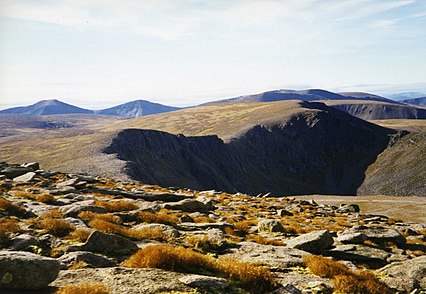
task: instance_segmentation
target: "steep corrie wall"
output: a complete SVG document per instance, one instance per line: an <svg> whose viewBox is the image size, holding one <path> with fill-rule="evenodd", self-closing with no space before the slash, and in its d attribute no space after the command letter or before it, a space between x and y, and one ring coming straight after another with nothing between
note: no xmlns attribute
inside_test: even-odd
<svg viewBox="0 0 426 294"><path fill-rule="evenodd" d="M213 189L229 192L240 192L254 194L270 192L274 195L325 194L355 195L358 187L363 183L365 170L387 146L390 138L395 132L356 118L338 110L328 107L321 103L306 103L305 107L311 108L292 117L286 121L257 126L226 143L216 136L187 137L153 130L127 129L119 132L104 152L110 154L116 154L119 159L126 161L126 172L133 178L142 182L167 186L179 186L202 190Z"/></svg>

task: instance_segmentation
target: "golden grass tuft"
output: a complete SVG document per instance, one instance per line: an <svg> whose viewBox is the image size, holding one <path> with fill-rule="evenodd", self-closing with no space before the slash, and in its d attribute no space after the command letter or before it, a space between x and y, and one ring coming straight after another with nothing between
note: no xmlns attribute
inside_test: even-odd
<svg viewBox="0 0 426 294"><path fill-rule="evenodd" d="M103 220L108 222L117 224L121 223L121 218L110 213L101 214L89 211L82 211L84 212L80 212L78 215L79 218L85 221L90 221L94 219L98 219Z"/></svg>
<svg viewBox="0 0 426 294"><path fill-rule="evenodd" d="M127 228L117 224L98 218L95 218L88 223L90 227L106 233L118 234L119 235L127 235L126 232Z"/></svg>
<svg viewBox="0 0 426 294"><path fill-rule="evenodd" d="M182 272L189 272L193 273L208 272L229 278L240 283L245 288L251 292L256 293L261 293L273 289L275 284L274 275L266 268L249 263L245 263L233 260L217 260L213 258L186 248L180 247L175 247L168 245L155 245L145 247L134 254L123 263L124 266L136 268L158 268Z"/></svg>
<svg viewBox="0 0 426 294"><path fill-rule="evenodd" d="M16 216L23 216L26 212L26 210L22 207L13 203L10 201L6 199L2 198L0 198L0 210L5 212L7 215Z"/></svg>
<svg viewBox="0 0 426 294"><path fill-rule="evenodd" d="M338 262L321 256L311 255L302 257L305 264L313 274L326 278L329 278L333 280L334 288L334 292L339 293L368 294L385 294L392 293L390 288L386 284L382 282L369 271L365 271L355 272L351 270L344 265Z"/></svg>
<svg viewBox="0 0 426 294"><path fill-rule="evenodd" d="M207 216L197 216L199 217L195 217L194 220L195 223L215 223L215 221L209 217Z"/></svg>
<svg viewBox="0 0 426 294"><path fill-rule="evenodd" d="M142 229L129 229L127 232L127 236L140 240L147 239L153 240L164 241L168 240L169 238L161 229L157 228L146 228Z"/></svg>
<svg viewBox="0 0 426 294"><path fill-rule="evenodd" d="M119 212L135 210L139 208L139 206L134 203L125 200L111 201L96 200L95 205L106 208L109 212Z"/></svg>
<svg viewBox="0 0 426 294"><path fill-rule="evenodd" d="M16 233L20 231L19 222L17 219L5 218L0 218L0 244L7 242L12 234Z"/></svg>
<svg viewBox="0 0 426 294"><path fill-rule="evenodd" d="M90 227L106 233L110 233L120 235L122 236L139 240L147 239L162 240L167 240L167 237L161 229L157 228L152 228L136 229L130 228L113 223L97 218L96 218L89 222Z"/></svg>
<svg viewBox="0 0 426 294"><path fill-rule="evenodd" d="M156 213L148 212L141 212L138 214L138 218L141 222L152 223L157 223L170 225L175 224L179 221L179 218L175 215L160 211L160 212Z"/></svg>
<svg viewBox="0 0 426 294"><path fill-rule="evenodd" d="M37 227L46 231L46 233L51 234L57 237L64 237L68 235L70 233L75 230L75 228L72 224L67 221L61 219L49 218L45 218L40 220Z"/></svg>
<svg viewBox="0 0 426 294"><path fill-rule="evenodd" d="M273 275L268 268L250 263L242 262L235 260L227 259L229 260L220 260L218 266L220 274L226 277L239 282L243 285L243 287L253 293L262 293L271 291L276 285L274 273Z"/></svg>
<svg viewBox="0 0 426 294"><path fill-rule="evenodd" d="M248 234L252 226L253 226L257 225L258 221L256 220L244 220L236 222L233 224L235 229L240 231L244 234Z"/></svg>
<svg viewBox="0 0 426 294"><path fill-rule="evenodd" d="M337 275L346 275L350 273L350 269L341 263L321 256L313 255L308 255L303 257L303 260L305 264L309 269L312 273L318 276L326 278L331 278Z"/></svg>
<svg viewBox="0 0 426 294"><path fill-rule="evenodd" d="M57 209L52 209L42 214L42 216L36 219L32 219L31 221L35 226L36 228L44 230L46 233L51 234L57 237L64 237L71 233L75 228L72 224L67 221L62 219L64 215Z"/></svg>
<svg viewBox="0 0 426 294"><path fill-rule="evenodd" d="M68 235L68 238L75 241L83 243L84 242L87 240L91 232L91 229L77 228Z"/></svg>
<svg viewBox="0 0 426 294"><path fill-rule="evenodd" d="M50 194L46 193L37 194L29 192L23 191L13 191L13 196L17 197L22 198L28 199L48 204L55 204L56 202L56 200L54 196Z"/></svg>
<svg viewBox="0 0 426 294"><path fill-rule="evenodd" d="M111 293L109 287L103 284L99 283L84 283L75 285L73 284L64 286L54 293L57 294L107 294Z"/></svg>
<svg viewBox="0 0 426 294"><path fill-rule="evenodd" d="M256 243L266 245L282 246L286 245L281 240L273 239L266 238L260 235L253 235L255 236L251 236L246 240L251 241L252 241Z"/></svg>

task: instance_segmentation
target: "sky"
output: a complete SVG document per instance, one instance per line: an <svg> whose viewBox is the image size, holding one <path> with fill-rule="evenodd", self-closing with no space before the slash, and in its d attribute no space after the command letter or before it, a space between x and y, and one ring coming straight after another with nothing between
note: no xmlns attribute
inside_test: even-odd
<svg viewBox="0 0 426 294"><path fill-rule="evenodd" d="M426 0L213 0L207 1L193 0L0 0L0 109L14 106L31 104L43 99L56 99L85 108L98 109L138 99L144 99L172 106L188 106L214 100L278 89L294 89L321 88L333 91L364 91L383 95L406 91L426 93Z"/></svg>

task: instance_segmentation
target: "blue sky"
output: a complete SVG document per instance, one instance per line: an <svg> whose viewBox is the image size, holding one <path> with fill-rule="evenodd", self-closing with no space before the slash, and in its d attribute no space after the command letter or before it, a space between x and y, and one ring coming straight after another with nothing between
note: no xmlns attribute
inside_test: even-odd
<svg viewBox="0 0 426 294"><path fill-rule="evenodd" d="M300 89L307 88L323 88L335 91L366 91L384 95L396 92L409 91L426 92L426 0L280 0L217 0L210 1L188 0L139 0L0 0L0 108L30 104L42 99L57 99L83 107L100 108L138 99L145 99L169 105L184 106L225 98L282 88Z"/></svg>

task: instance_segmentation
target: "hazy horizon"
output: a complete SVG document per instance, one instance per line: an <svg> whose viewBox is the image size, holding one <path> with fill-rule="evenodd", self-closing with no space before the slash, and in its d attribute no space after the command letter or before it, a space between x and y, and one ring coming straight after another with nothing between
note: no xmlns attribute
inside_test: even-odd
<svg viewBox="0 0 426 294"><path fill-rule="evenodd" d="M278 89L293 89L320 88L335 92L360 91L384 96L400 92L426 92L426 0L395 0L329 1L325 0L279 1L240 0L232 1L129 1L51 1L0 0L0 109L31 104L44 99L57 99L80 107L92 109L104 108L139 99L180 107L200 104L205 102Z"/></svg>

